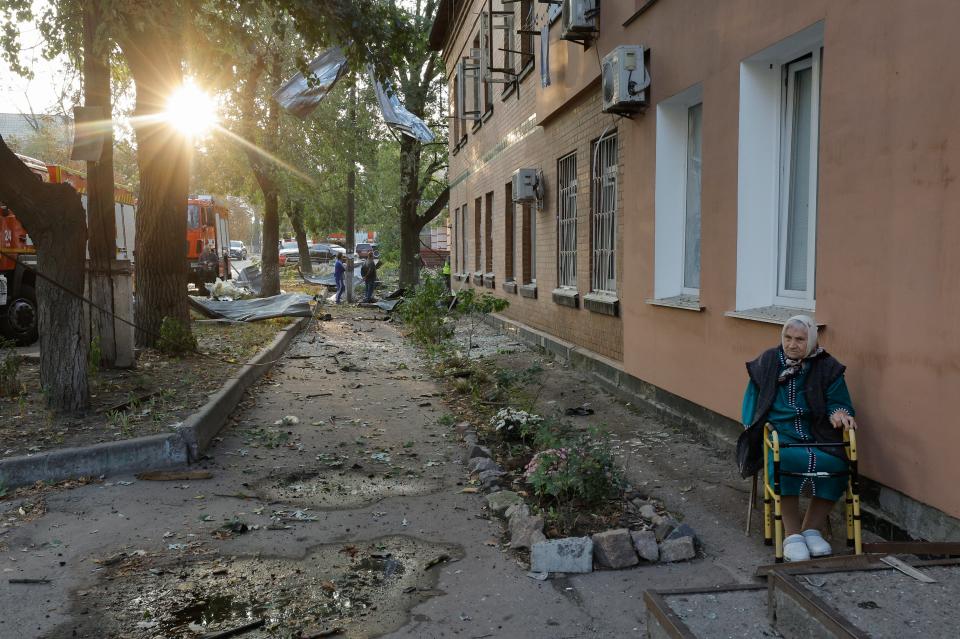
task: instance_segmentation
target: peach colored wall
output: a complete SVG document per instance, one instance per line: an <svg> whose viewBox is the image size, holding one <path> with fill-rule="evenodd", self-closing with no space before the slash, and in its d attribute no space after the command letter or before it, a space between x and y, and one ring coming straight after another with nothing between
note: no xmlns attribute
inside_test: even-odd
<svg viewBox="0 0 960 639"><path fill-rule="evenodd" d="M661 0L626 29L621 26L640 1L603 2L600 42L590 49L558 41L551 51L552 88L540 90L538 77L527 80L520 100L502 121L477 133L477 150L451 158L451 179L477 154L495 144L509 128L534 113L543 125L499 165L455 188L451 208L469 201L491 187L500 198L506 175L532 159L555 172L555 160L569 149L554 133L569 130L572 110L591 99L599 72L597 59L619 44L640 43L651 49L651 109L631 121L619 120L623 201L620 282L623 365L630 374L736 420L746 378L742 363L778 341L778 326L723 316L736 305L737 258L739 73L742 60L821 20L824 26L820 135L816 298L818 320L828 323L821 342L849 367L847 376L861 423L862 469L868 476L955 516L960 516L960 492L955 490L954 456L960 447L960 432L946 400L960 389L960 340L952 324L960 308L959 195L958 191L960 87L956 72L956 25L960 23L960 2L881 0ZM701 302L706 308L701 313L646 305L654 286L654 206L656 103L700 82L703 87ZM562 332L551 318L571 311L549 307L549 289L541 287L541 300L516 302L512 315L555 334ZM540 277L555 278L555 229L550 229L538 251ZM566 338L584 345L587 337L574 330ZM473 34L454 34L455 49Z"/></svg>

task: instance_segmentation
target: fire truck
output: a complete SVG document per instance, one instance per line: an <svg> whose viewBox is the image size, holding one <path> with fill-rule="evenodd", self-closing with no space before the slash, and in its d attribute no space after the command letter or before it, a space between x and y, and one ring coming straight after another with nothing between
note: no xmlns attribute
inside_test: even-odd
<svg viewBox="0 0 960 639"><path fill-rule="evenodd" d="M31 343L37 339L37 325L36 282L33 269L36 265L36 251L31 239L12 211L0 204L0 335L21 345ZM135 196L130 190L120 186L115 186L116 259L133 262L136 205ZM17 155L39 180L46 182L71 184L80 195L85 210L87 200L85 175L81 172L57 165L48 165L36 159Z"/></svg>
<svg viewBox="0 0 960 639"><path fill-rule="evenodd" d="M229 250L230 245L229 230L229 208L215 201L213 197L208 195L190 195L187 204L187 258L189 266L189 281L202 290L203 284L215 282L215 278L230 279Z"/></svg>

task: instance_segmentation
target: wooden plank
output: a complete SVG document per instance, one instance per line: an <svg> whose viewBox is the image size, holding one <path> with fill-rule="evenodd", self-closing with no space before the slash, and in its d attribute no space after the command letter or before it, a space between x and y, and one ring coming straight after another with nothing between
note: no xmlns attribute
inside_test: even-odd
<svg viewBox="0 0 960 639"><path fill-rule="evenodd" d="M892 556L880 557L881 561L904 574L924 583L936 583L936 580L921 572L915 568L895 557Z"/></svg>

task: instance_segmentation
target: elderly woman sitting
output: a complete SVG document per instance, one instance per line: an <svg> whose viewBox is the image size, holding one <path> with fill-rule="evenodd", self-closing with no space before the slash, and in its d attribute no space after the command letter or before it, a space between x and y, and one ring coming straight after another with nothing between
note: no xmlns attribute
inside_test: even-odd
<svg viewBox="0 0 960 639"><path fill-rule="evenodd" d="M852 403L844 378L845 367L817 344L817 326L810 317L799 315L789 319L783 326L780 346L769 349L747 365L749 380L742 407L742 421L748 429L757 432L768 422L775 428L781 443L800 444L807 442L832 443L842 441L842 430L856 428ZM785 561L800 561L832 554L832 547L822 538L821 531L834 504L844 493L846 482L845 477L797 477L785 476L781 478L782 516L785 537L783 547ZM846 470L843 447L794 447L781 449L781 470L791 472L842 472ZM801 520L799 494L807 490L812 498L808 508ZM772 453L766 461L772 477Z"/></svg>

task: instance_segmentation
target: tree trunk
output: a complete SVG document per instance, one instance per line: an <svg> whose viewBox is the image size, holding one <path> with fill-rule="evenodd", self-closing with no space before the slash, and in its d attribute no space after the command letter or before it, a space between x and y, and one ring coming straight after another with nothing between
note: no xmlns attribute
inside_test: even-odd
<svg viewBox="0 0 960 639"><path fill-rule="evenodd" d="M347 214L345 234L345 240L347 256L345 279L347 283L346 290L347 303L352 304L354 300L354 292L355 286L354 273L356 266L354 262L356 230L355 226L356 208L356 168L357 94L356 83L351 87L350 102L350 119L353 129L353 134L350 157L350 167L347 177Z"/></svg>
<svg viewBox="0 0 960 639"><path fill-rule="evenodd" d="M262 247L261 252L262 298L280 294L279 265L279 194L271 160L265 159L259 151L249 146L244 147L251 169L264 197L264 214L262 220ZM241 91L242 126L245 139L255 146L257 141L257 122L260 118L257 106L257 93L266 65L263 55L258 55ZM272 156L275 152L279 141L279 108L275 100L268 98L269 107L266 117L266 126L261 139L261 148ZM280 69L279 55L274 55L270 73L275 77L279 77Z"/></svg>
<svg viewBox="0 0 960 639"><path fill-rule="evenodd" d="M49 406L59 411L70 412L85 409L89 404L87 369L88 342L83 329L82 297L84 289L84 273L87 232L85 215L80 198L72 186L65 184L47 184L42 182L21 162L0 137L0 200L13 210L33 241L37 251L37 297L39 318L41 385L45 392ZM56 282L59 286L49 283L47 278Z"/></svg>
<svg viewBox="0 0 960 639"><path fill-rule="evenodd" d="M145 31L135 33L135 38L120 43L136 85L137 102L133 121L138 143L137 154L140 173L140 202L137 213L135 263L137 344L153 346L159 337L161 322L168 317L177 320L189 329L189 317L186 293L188 268L186 253L186 201L188 196L190 151L189 139L172 130L162 117L170 91L182 83L182 41L177 21L171 16L168 24L156 23Z"/></svg>
<svg viewBox="0 0 960 639"><path fill-rule="evenodd" d="M400 258L400 287L407 288L415 286L419 281L420 257L419 259L420 245L419 235L424 226L437 217L449 201L449 185L440 194L437 198L423 214L417 215L415 206L410 210L401 213L400 227L401 235Z"/></svg>
<svg viewBox="0 0 960 639"><path fill-rule="evenodd" d="M288 211L288 217L294 230L295 236L298 246L300 270L306 274L312 274L313 272L309 249L308 239L304 222L303 205L302 201L295 200L289 204Z"/></svg>
<svg viewBox="0 0 960 639"><path fill-rule="evenodd" d="M116 256L116 236L113 167L113 144L111 94L108 44L95 35L100 18L99 5L92 0L87 0L84 5L83 44L83 65L85 106L102 108L105 120L96 127L103 139L103 150L99 161L87 161L87 217L90 229L89 251L91 267L89 271L90 299L96 307L115 312L111 269ZM100 366L114 367L117 360L117 346L113 315L90 307L91 336L99 342Z"/></svg>

